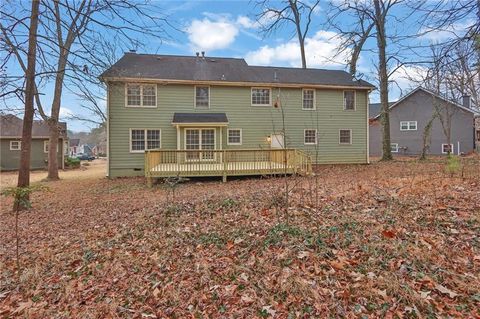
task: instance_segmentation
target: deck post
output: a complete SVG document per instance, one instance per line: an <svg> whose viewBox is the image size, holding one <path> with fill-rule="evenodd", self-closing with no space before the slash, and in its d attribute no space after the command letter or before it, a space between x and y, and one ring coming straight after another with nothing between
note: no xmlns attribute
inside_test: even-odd
<svg viewBox="0 0 480 319"><path fill-rule="evenodd" d="M227 180L227 164L226 153L224 149L222 153L223 167L223 172L222 181L225 183Z"/></svg>

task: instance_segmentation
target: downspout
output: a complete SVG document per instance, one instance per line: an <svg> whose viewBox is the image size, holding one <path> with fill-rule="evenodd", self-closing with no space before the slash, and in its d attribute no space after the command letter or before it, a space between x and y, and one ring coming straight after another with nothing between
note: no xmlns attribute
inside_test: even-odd
<svg viewBox="0 0 480 319"><path fill-rule="evenodd" d="M106 106L107 117L107 121L106 125L107 135L106 150L107 160L106 177L110 177L110 147L109 142L110 144L110 139L109 134L110 136L109 119L109 110L110 106L109 99L110 87L109 82L106 82L107 89L106 92L106 100L107 108Z"/></svg>

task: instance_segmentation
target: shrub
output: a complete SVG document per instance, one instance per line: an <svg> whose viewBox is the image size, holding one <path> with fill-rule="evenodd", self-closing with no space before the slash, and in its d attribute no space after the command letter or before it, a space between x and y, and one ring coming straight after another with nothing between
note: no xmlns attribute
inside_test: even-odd
<svg viewBox="0 0 480 319"><path fill-rule="evenodd" d="M446 170L448 174L450 174L451 177L453 177L455 173L456 173L461 169L461 165L460 160L458 156L452 155L450 154L447 159Z"/></svg>
<svg viewBox="0 0 480 319"><path fill-rule="evenodd" d="M71 168L76 168L80 167L80 160L77 158L67 157L65 160L65 166Z"/></svg>

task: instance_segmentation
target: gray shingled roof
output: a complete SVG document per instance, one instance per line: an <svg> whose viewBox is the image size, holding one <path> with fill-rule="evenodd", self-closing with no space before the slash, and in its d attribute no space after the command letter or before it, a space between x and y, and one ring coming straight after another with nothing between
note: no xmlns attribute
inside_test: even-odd
<svg viewBox="0 0 480 319"><path fill-rule="evenodd" d="M107 80L111 78L130 78L199 81L214 81L237 82L293 84L328 85L337 86L368 87L375 88L371 84L363 80L354 80L349 73L339 70L289 68L281 67L249 66L244 59L231 58L181 56L125 53L123 57L101 75L100 79Z"/></svg>
<svg viewBox="0 0 480 319"><path fill-rule="evenodd" d="M23 120L14 115L10 114L0 115L0 137L22 137ZM34 119L32 129L32 137L49 137L49 128L47 123L43 121L35 120ZM66 130L67 124L64 122L58 122L61 128L60 137L66 137Z"/></svg>
<svg viewBox="0 0 480 319"><path fill-rule="evenodd" d="M193 123L228 123L228 119L225 113L174 113L172 124Z"/></svg>
<svg viewBox="0 0 480 319"><path fill-rule="evenodd" d="M369 106L369 117L372 118L376 117L380 112L381 108L381 103L370 103ZM389 102L389 106L393 105L393 104L397 102Z"/></svg>

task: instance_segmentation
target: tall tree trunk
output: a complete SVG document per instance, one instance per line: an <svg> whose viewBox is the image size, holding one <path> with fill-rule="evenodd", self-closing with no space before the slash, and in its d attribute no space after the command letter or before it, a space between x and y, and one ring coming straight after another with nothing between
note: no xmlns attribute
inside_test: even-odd
<svg viewBox="0 0 480 319"><path fill-rule="evenodd" d="M27 187L30 183L30 160L31 148L32 130L34 111L35 79L36 59L37 35L39 8L40 0L32 0L31 15L29 31L29 40L27 58L27 68L25 74L26 81L25 94L25 108L23 122L20 163L17 187ZM21 206L17 199L14 210L18 210Z"/></svg>
<svg viewBox="0 0 480 319"><path fill-rule="evenodd" d="M292 12L294 14L295 22L297 37L298 37L301 54L302 68L307 68L306 60L304 42L305 44L305 38L303 33L301 29L301 21L300 14L297 7L296 0L291 0L289 1Z"/></svg>
<svg viewBox="0 0 480 319"><path fill-rule="evenodd" d="M382 147L383 151L382 160L392 160L390 132L388 95L388 77L387 72L386 49L385 17L384 12L381 7L380 0L374 0L375 11L377 32L377 44L379 52L379 62L378 69L380 84L381 113L380 120L381 118L383 141Z"/></svg>
<svg viewBox="0 0 480 319"><path fill-rule="evenodd" d="M59 115L61 104L61 100L67 57L69 48L67 49L61 50L57 68L56 81L55 80L54 96L52 104L51 115L49 121L50 135L49 140L48 163L48 174L47 179L52 180L59 180L58 168L59 166L58 159L58 152L63 150L58 146L59 134Z"/></svg>

